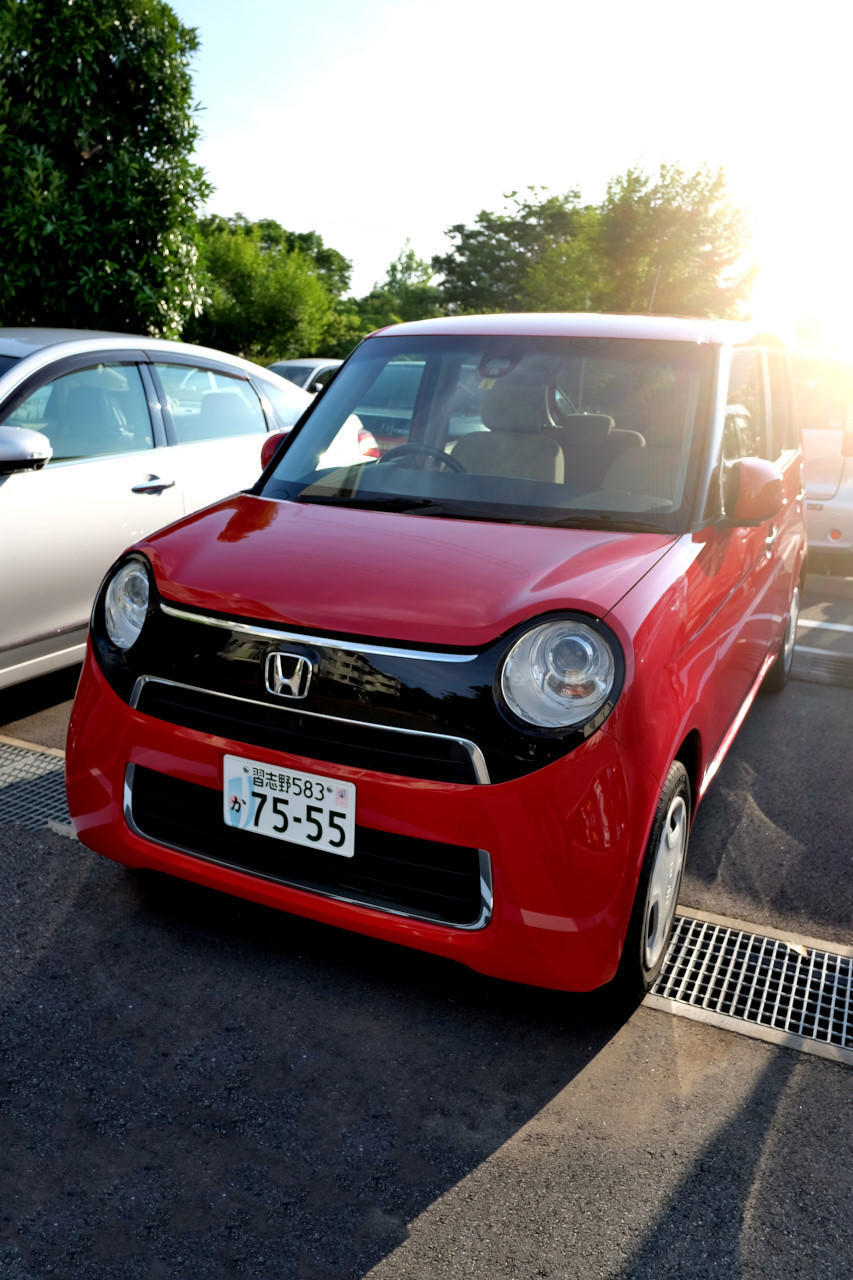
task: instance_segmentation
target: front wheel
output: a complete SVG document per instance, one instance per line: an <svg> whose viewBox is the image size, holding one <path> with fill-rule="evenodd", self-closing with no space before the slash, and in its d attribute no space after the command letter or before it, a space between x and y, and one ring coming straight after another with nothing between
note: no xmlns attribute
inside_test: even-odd
<svg viewBox="0 0 853 1280"><path fill-rule="evenodd" d="M650 989L660 972L672 931L689 838L691 806L691 791L687 771L678 760L670 768L657 806L618 972L615 981L617 987L630 995L642 995Z"/></svg>
<svg viewBox="0 0 853 1280"><path fill-rule="evenodd" d="M764 690L770 692L780 692L787 684L793 664L799 609L800 592L798 584L792 594L790 609L782 642L773 663L768 670L763 683Z"/></svg>

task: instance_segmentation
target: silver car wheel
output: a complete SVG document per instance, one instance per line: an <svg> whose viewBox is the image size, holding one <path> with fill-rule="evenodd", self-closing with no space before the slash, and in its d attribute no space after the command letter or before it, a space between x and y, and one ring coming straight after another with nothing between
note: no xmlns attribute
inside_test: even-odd
<svg viewBox="0 0 853 1280"><path fill-rule="evenodd" d="M663 951L668 941L674 917L689 833L689 813L684 797L677 793L672 799L665 816L650 876L643 930L643 961L646 971L654 971L662 957Z"/></svg>

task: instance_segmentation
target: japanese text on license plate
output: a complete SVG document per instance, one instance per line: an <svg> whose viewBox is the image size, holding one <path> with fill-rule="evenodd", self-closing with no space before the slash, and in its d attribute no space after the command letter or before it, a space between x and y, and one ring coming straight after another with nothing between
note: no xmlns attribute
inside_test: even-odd
<svg viewBox="0 0 853 1280"><path fill-rule="evenodd" d="M348 857L354 856L356 789L354 784L314 774L279 768L263 762L227 754L224 759L223 794L224 820L228 826Z"/></svg>

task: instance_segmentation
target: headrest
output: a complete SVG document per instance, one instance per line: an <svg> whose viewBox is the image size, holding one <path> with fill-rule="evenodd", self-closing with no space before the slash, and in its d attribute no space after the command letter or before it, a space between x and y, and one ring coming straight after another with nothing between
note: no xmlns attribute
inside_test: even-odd
<svg viewBox="0 0 853 1280"><path fill-rule="evenodd" d="M69 389L65 409L68 418L76 425L108 427L117 425L117 420L113 405L107 394L99 388L88 386L76 386Z"/></svg>
<svg viewBox="0 0 853 1280"><path fill-rule="evenodd" d="M608 415L600 413L560 413L555 424L561 432L565 431L567 435L578 442L591 443L597 443L604 440L614 428L614 419Z"/></svg>
<svg viewBox="0 0 853 1280"><path fill-rule="evenodd" d="M238 428L251 420L251 411L242 395L235 391L217 391L206 391L201 398L200 409L200 418L207 426L226 427L230 425Z"/></svg>
<svg viewBox="0 0 853 1280"><path fill-rule="evenodd" d="M483 394L481 404L481 417L484 424L494 431L537 433L543 428L545 412L545 393L542 384L498 382Z"/></svg>
<svg viewBox="0 0 853 1280"><path fill-rule="evenodd" d="M689 400L690 382L686 377L677 373L660 380L658 385L644 389L642 394L626 401L624 415L620 415L620 422L643 433L649 446L666 447L680 447L683 440Z"/></svg>

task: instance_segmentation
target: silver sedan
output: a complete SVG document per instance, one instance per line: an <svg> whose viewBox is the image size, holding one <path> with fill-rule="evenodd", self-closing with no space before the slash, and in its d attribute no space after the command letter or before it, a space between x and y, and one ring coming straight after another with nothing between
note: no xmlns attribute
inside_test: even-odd
<svg viewBox="0 0 853 1280"><path fill-rule="evenodd" d="M260 472L260 449L267 432L290 428L313 398L282 377L243 360L212 350L164 340L75 330L0 329L0 689L82 660L90 608L100 579L124 548L155 529L253 483Z"/></svg>

